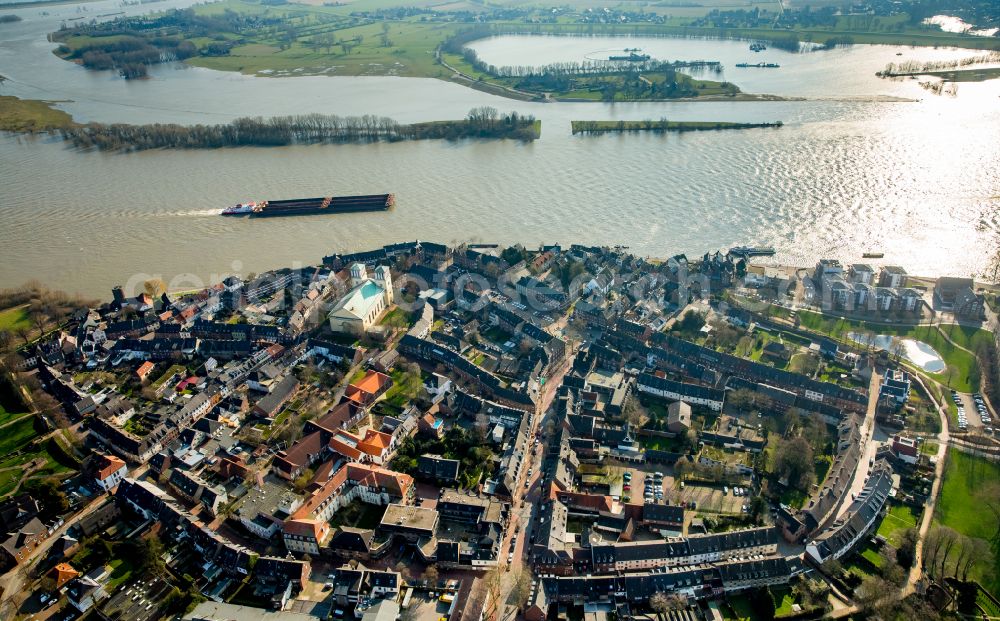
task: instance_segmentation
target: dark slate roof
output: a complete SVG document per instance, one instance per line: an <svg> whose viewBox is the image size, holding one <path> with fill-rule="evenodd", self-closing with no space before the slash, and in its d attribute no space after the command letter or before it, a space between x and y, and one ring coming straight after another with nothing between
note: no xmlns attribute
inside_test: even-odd
<svg viewBox="0 0 1000 621"><path fill-rule="evenodd" d="M454 459L446 459L439 455L435 455L425 454L418 457L418 470L420 474L433 478L449 481L457 480L461 461Z"/></svg>
<svg viewBox="0 0 1000 621"><path fill-rule="evenodd" d="M639 374L637 385L641 387L646 386L658 390L676 393L686 397L710 400L720 402L724 400L724 391L693 384L678 382L655 376L647 373Z"/></svg>
<svg viewBox="0 0 1000 621"><path fill-rule="evenodd" d="M645 504L643 507L642 519L646 521L676 523L683 523L684 515L684 506L660 504Z"/></svg>
<svg viewBox="0 0 1000 621"><path fill-rule="evenodd" d="M708 364L718 369L753 380L775 383L780 386L793 386L800 389L812 391L827 396L863 405L867 405L867 396L832 383L815 380L807 376L778 369L771 366L713 350L663 333L655 333L652 340L664 348L701 363Z"/></svg>

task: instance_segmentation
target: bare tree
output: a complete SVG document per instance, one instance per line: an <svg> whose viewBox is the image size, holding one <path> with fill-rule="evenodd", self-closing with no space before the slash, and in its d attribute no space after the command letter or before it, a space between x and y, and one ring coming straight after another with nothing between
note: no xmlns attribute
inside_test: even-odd
<svg viewBox="0 0 1000 621"><path fill-rule="evenodd" d="M533 579L529 568L524 568L519 571L515 580L515 584L513 592L514 602L519 609L523 609L529 600Z"/></svg>
<svg viewBox="0 0 1000 621"><path fill-rule="evenodd" d="M684 610L687 606L686 601L681 597L675 593L656 592L650 598L649 603L651 608L656 612L661 614L665 614L669 612Z"/></svg>
<svg viewBox="0 0 1000 621"><path fill-rule="evenodd" d="M960 570L961 576L961 580L964 582L968 580L968 576L976 565L983 564L988 565L991 563L993 555L989 543L982 539L976 538L970 538L967 543L968 552L962 561ZM956 577L958 577L959 571L959 567L956 563Z"/></svg>
<svg viewBox="0 0 1000 621"><path fill-rule="evenodd" d="M939 576L944 577L946 573L946 569L949 557L955 546L960 544L961 536L951 528L945 527L945 540L941 552Z"/></svg>
<svg viewBox="0 0 1000 621"><path fill-rule="evenodd" d="M428 581L431 585L435 585L439 578L439 570L435 564L430 564L425 570L423 574L423 578Z"/></svg>

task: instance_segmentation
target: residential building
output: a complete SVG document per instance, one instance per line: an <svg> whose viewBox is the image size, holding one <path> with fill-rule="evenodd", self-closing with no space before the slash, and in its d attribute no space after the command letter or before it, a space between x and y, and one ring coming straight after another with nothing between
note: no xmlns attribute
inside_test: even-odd
<svg viewBox="0 0 1000 621"><path fill-rule="evenodd" d="M892 439L890 446L893 454L902 461L909 464L916 464L919 459L919 448L916 441L912 438L903 436L896 434Z"/></svg>
<svg viewBox="0 0 1000 621"><path fill-rule="evenodd" d="M441 455L429 454L425 454L418 457L418 471L421 476L443 483L452 484L457 483L461 461L454 459L445 459Z"/></svg>
<svg viewBox="0 0 1000 621"><path fill-rule="evenodd" d="M329 519L338 509L356 499L369 504L382 505L411 502L413 491L413 480L410 476L368 464L348 463L335 472L320 488L314 491L284 523L283 534L286 547L290 552L315 555L327 544L332 534Z"/></svg>
<svg viewBox="0 0 1000 621"><path fill-rule="evenodd" d="M705 406L715 411L722 411L725 395L724 391L693 384L678 382L647 373L639 374L636 385L638 391L673 401L683 401L690 404Z"/></svg>
<svg viewBox="0 0 1000 621"><path fill-rule="evenodd" d="M852 283L868 285L873 284L875 277L875 270L869 264L852 264L849 268L849 278Z"/></svg>
<svg viewBox="0 0 1000 621"><path fill-rule="evenodd" d="M8 531L5 538L0 544L0 567L7 568L20 564L30 557L31 553L48 537L48 529L37 517L33 517L14 531Z"/></svg>
<svg viewBox="0 0 1000 621"><path fill-rule="evenodd" d="M906 281L907 273L902 267L889 265L882 268L879 275L878 285L881 287L896 288L900 288L904 286Z"/></svg>
<svg viewBox="0 0 1000 621"><path fill-rule="evenodd" d="M681 401L675 401L667 407L667 429L675 433L687 433L687 430L691 428L691 406Z"/></svg>
<svg viewBox="0 0 1000 621"><path fill-rule="evenodd" d="M91 471L95 484L101 489L107 493L117 486L126 475L128 470L125 462L117 457L112 455L96 454L93 462L91 465Z"/></svg>
<svg viewBox="0 0 1000 621"><path fill-rule="evenodd" d="M893 489L892 468L886 461L880 460L870 474L863 489L852 503L845 515L817 537L806 544L806 552L819 565L829 559L840 559L856 547L858 543L868 536L881 518L885 509L885 504Z"/></svg>

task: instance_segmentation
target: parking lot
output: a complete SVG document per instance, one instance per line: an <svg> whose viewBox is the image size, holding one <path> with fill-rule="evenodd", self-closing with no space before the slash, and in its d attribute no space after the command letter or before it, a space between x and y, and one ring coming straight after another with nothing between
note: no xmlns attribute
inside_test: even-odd
<svg viewBox="0 0 1000 621"><path fill-rule="evenodd" d="M410 601L408 611L407 618L413 621L441 621L442 617L447 618L450 612L451 603L441 602L438 598L442 595L438 592L432 591L428 592L415 593ZM435 597L431 598L430 593L434 593Z"/></svg>
<svg viewBox="0 0 1000 621"><path fill-rule="evenodd" d="M740 513L743 505L749 502L750 496L737 496L731 487L727 494L724 489L701 485L685 484L685 489L677 490L679 497L679 502L686 504L694 502L698 511L703 511L719 513Z"/></svg>
<svg viewBox="0 0 1000 621"><path fill-rule="evenodd" d="M740 513L743 505L749 501L749 496L736 496L732 487L727 494L722 486L716 487L704 485L685 483L683 490L674 479L672 469L661 464L622 464L611 468L620 471L618 475L625 479L626 472L631 474L630 490L623 490L623 495L628 495L631 503L636 504L645 501L645 479L655 481L654 473L659 471L663 474L661 486L653 485L653 502L667 502L674 504L695 502L697 510L721 513ZM662 496L656 495L659 486Z"/></svg>
<svg viewBox="0 0 1000 621"><path fill-rule="evenodd" d="M963 393L952 393L951 397L957 406L958 410L958 425L960 430L972 430L980 432L992 433L996 425L980 395Z"/></svg>

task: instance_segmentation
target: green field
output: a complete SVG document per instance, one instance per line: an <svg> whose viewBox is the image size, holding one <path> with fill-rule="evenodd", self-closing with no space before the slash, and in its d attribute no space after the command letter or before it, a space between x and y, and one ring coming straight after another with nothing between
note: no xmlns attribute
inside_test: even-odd
<svg viewBox="0 0 1000 621"><path fill-rule="evenodd" d="M30 328L31 326L26 305L0 310L0 330L7 330L12 332L20 328ZM17 99L10 97L4 97L0 96L0 114L2 114L5 101L11 99Z"/></svg>
<svg viewBox="0 0 1000 621"><path fill-rule="evenodd" d="M0 434L0 454L5 456L18 450L28 443L37 435L34 426L34 417L24 417L3 428Z"/></svg>
<svg viewBox="0 0 1000 621"><path fill-rule="evenodd" d="M847 337L849 332L866 330L876 333L911 338L924 342L937 351L949 368L943 373L924 373L943 384L961 392L975 392L979 386L978 363L973 353L979 344L992 342L992 334L987 330L951 324L940 327L925 325L901 325L862 321L830 316L808 311L800 311L798 316L802 327L813 331L822 333L849 344L857 345Z"/></svg>
<svg viewBox="0 0 1000 621"><path fill-rule="evenodd" d="M956 450L948 452L948 461L935 518L941 523L969 536L987 539L993 534L993 526L984 518L982 509L975 497L976 489L986 483L1000 481L1000 465L981 458L968 455Z"/></svg>
<svg viewBox="0 0 1000 621"><path fill-rule="evenodd" d="M57 449L53 448L54 453L49 450L49 443L28 447L39 434L36 428L36 416L25 413L8 416L4 413L0 418L0 423L7 423L0 431L0 499L11 493L24 476L27 465L40 459L30 474L31 478L65 475L73 470L67 458L62 456L57 459L55 455L61 452Z"/></svg>
<svg viewBox="0 0 1000 621"><path fill-rule="evenodd" d="M934 519L942 525L947 526L969 537L991 541L996 531L996 518L993 513L983 507L978 492L986 485L1000 481L1000 464L988 461L982 458L968 455L957 450L948 451L947 465ZM1000 593L1000 576L995 569L979 566L974 577L994 594Z"/></svg>

